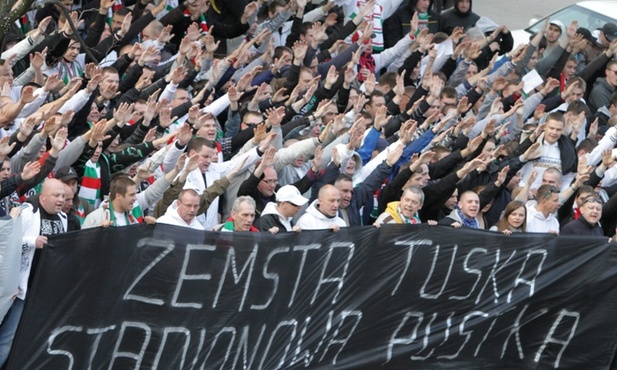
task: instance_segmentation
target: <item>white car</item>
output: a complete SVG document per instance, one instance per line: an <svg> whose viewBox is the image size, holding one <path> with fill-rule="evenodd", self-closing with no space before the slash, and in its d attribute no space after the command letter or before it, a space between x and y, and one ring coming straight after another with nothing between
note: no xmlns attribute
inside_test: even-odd
<svg viewBox="0 0 617 370"><path fill-rule="evenodd" d="M566 28L574 20L578 20L578 26L588 29L591 33L595 35L595 31L601 28L605 23L610 22L617 24L617 0L604 0L602 1L583 1L563 8L539 20L535 19L530 19L530 26L524 29L512 31L512 35L514 40L514 46L529 42L530 36L540 31L547 17L553 20L560 20Z"/></svg>

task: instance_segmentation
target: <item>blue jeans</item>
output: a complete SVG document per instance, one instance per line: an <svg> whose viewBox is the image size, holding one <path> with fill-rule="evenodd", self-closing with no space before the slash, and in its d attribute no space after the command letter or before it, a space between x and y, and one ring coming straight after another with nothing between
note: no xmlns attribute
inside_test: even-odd
<svg viewBox="0 0 617 370"><path fill-rule="evenodd" d="M24 309L25 301L21 299L16 298L4 318L0 326L0 368L3 367L9 355L15 334Z"/></svg>

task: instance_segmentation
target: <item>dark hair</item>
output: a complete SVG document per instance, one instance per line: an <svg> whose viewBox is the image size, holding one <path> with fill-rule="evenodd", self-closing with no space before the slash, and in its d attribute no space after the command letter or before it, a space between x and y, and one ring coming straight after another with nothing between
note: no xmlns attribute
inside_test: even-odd
<svg viewBox="0 0 617 370"><path fill-rule="evenodd" d="M398 74L395 72L390 71L383 74L381 76L379 80L379 85L387 85L391 88L393 88L396 86Z"/></svg>
<svg viewBox="0 0 617 370"><path fill-rule="evenodd" d="M576 149L576 151L582 150L586 153L588 153L592 152L595 147L597 146L598 142L594 139L587 138L581 141L581 142Z"/></svg>
<svg viewBox="0 0 617 370"><path fill-rule="evenodd" d="M342 181L346 181L353 182L353 178L351 176L342 173L338 175L335 181L335 183L341 182Z"/></svg>
<svg viewBox="0 0 617 370"><path fill-rule="evenodd" d="M121 175L116 177L111 180L110 187L110 199L113 200L115 199L117 195L125 195L129 186L135 186L136 184L132 179L125 175Z"/></svg>
<svg viewBox="0 0 617 370"><path fill-rule="evenodd" d="M214 149L216 148L216 145L211 141L207 139L199 137L195 137L189 141L186 151L188 154L192 149L192 151L199 152L202 148L204 146Z"/></svg>
<svg viewBox="0 0 617 370"><path fill-rule="evenodd" d="M441 91L439 98L442 99L445 97L450 98L457 98L457 94L456 89L450 86L445 86Z"/></svg>
<svg viewBox="0 0 617 370"><path fill-rule="evenodd" d="M278 46L274 49L273 60L280 59L283 55L286 52L291 53L289 54L293 55L293 51L291 48L284 46Z"/></svg>
<svg viewBox="0 0 617 370"><path fill-rule="evenodd" d="M125 16L133 12L132 11L132 10L126 7L123 6L121 7L115 11L114 15Z"/></svg>
<svg viewBox="0 0 617 370"><path fill-rule="evenodd" d="M312 28L313 24L312 22L303 22L300 27L300 34L306 36L307 32Z"/></svg>
<svg viewBox="0 0 617 370"><path fill-rule="evenodd" d="M544 184L539 187L537 191L537 196L536 194L537 202L539 203L545 200L551 196L553 194L559 194L559 189L556 187L552 185L548 184Z"/></svg>
<svg viewBox="0 0 617 370"><path fill-rule="evenodd" d="M523 208L525 213L525 219L521 225L521 230L524 232L526 228L527 210L525 205L522 201L514 200L507 205L504 211L503 215L497 224L497 228L499 232L509 229L510 223L509 225L508 219L509 215L519 208Z"/></svg>

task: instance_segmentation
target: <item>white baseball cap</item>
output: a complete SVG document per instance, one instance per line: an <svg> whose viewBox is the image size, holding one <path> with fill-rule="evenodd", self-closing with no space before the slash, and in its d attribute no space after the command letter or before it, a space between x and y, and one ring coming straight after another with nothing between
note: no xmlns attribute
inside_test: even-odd
<svg viewBox="0 0 617 370"><path fill-rule="evenodd" d="M276 200L279 202L288 202L293 204L297 206L302 206L308 202L308 199L302 196L299 191L295 186L291 185L285 185L279 189L276 193Z"/></svg>

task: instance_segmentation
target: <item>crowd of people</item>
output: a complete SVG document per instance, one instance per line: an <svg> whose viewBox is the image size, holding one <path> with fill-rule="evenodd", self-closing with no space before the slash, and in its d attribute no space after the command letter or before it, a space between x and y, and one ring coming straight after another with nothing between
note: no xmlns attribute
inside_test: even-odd
<svg viewBox="0 0 617 370"><path fill-rule="evenodd" d="M120 227L144 222L170 224L204 231L276 233L370 225L423 223L490 230L506 234L530 232L614 237L616 224L617 172L613 150L617 141L617 25L610 23L595 31L549 19L527 44L515 45L509 29L473 12L471 0L455 0L453 8L437 15L430 0L330 0L317 4L304 0L184 0L95 0L81 5L64 0L27 13L4 37L0 66L0 159L0 216L10 216L20 221L24 229L19 290L0 326L0 368L6 361L38 261L49 236L91 227ZM537 73L544 82L532 87L522 78Z"/></svg>

